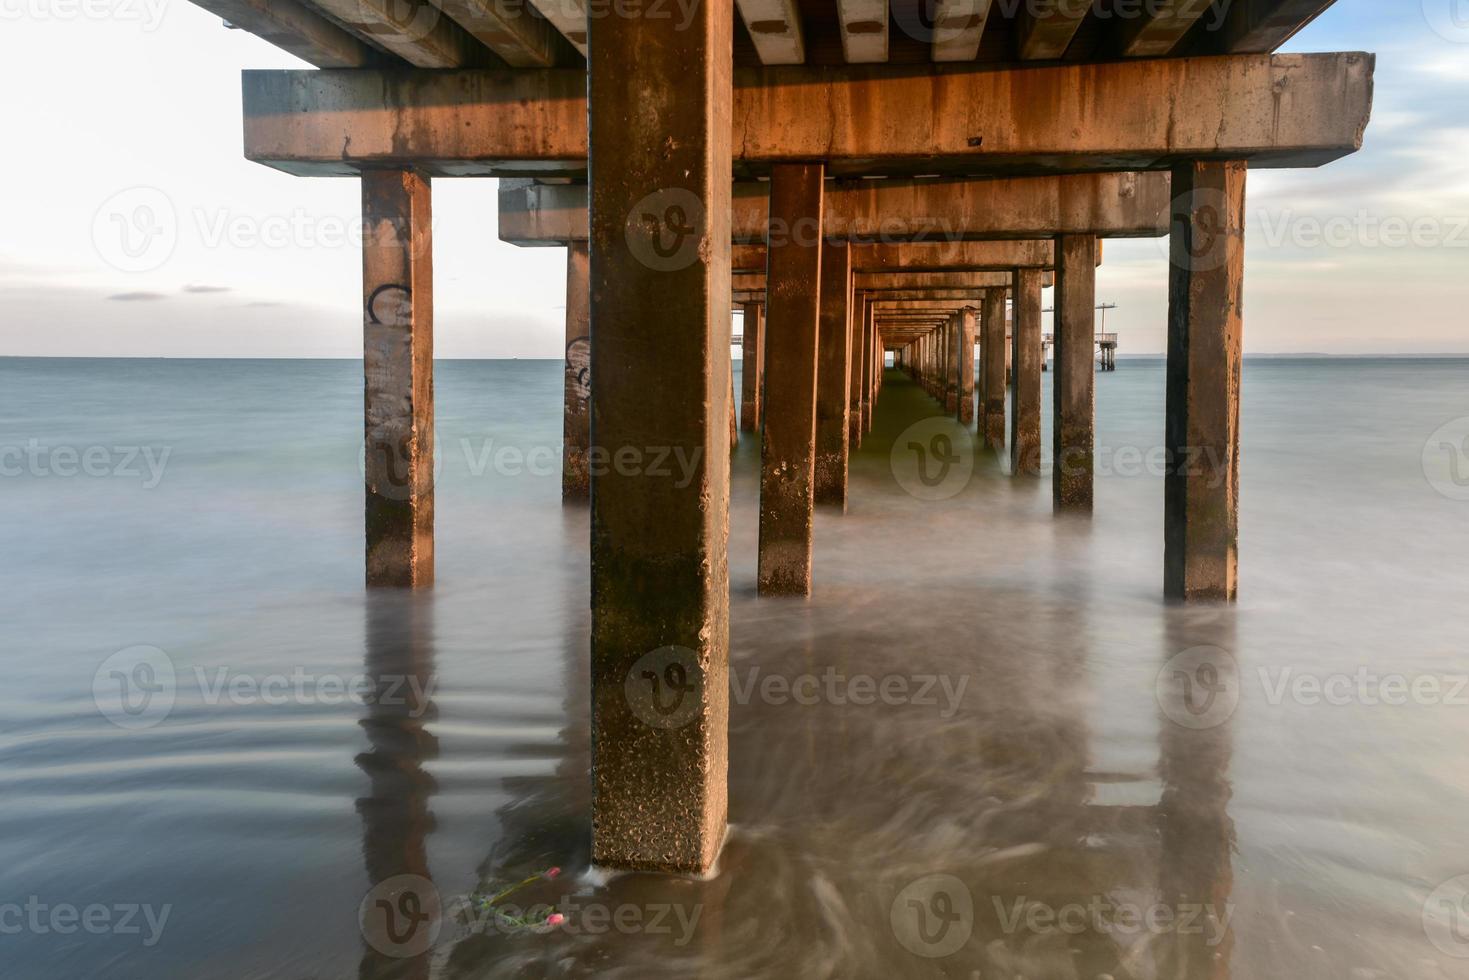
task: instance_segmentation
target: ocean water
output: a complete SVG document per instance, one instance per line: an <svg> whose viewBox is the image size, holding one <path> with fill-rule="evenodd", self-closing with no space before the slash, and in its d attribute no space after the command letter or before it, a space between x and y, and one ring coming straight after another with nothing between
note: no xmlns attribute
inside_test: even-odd
<svg viewBox="0 0 1469 980"><path fill-rule="evenodd" d="M872 432L853 458L848 511L818 513L811 600L756 600L758 445L745 435L733 458L729 837L716 874L700 881L589 870L587 512L559 502L560 364L549 362L442 362L437 369L437 585L423 594L367 594L361 585L360 366L352 361L0 360L5 677L0 704L0 977L17 978L667 977L671 978L1469 978L1469 774L1469 641L1459 621L1469 589L1469 361L1248 359L1242 409L1240 600L1234 608L1170 606L1162 601L1162 476L1164 364L1138 358L1097 377L1097 509L1090 519L1053 517L1047 481L1017 482L963 438L953 494L913 482L907 432L939 411L913 383L890 371ZM373 915L423 911L375 888L406 873L428 882L446 909L412 951L385 943ZM457 899L554 868L511 896L526 924L465 916ZM118 701L122 680L150 697Z"/></svg>

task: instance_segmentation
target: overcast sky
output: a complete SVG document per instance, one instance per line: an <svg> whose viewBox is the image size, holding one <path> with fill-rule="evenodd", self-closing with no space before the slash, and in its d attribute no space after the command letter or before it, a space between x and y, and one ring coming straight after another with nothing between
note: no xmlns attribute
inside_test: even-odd
<svg viewBox="0 0 1469 980"><path fill-rule="evenodd" d="M239 69L303 66L296 59L183 0L0 0L0 91L4 91L5 173L0 183L0 288L7 314L0 322L0 355L259 356L360 356L360 257L345 235L359 220L356 180L293 178L242 160ZM1368 50L1378 53L1375 111L1364 151L1321 170L1251 173L1244 344L1249 353L1469 353L1469 4L1463 0L1340 0L1290 46L1291 51ZM510 247L497 241L494 180L440 180L435 183L436 352L439 357L560 357L564 251ZM1155 242L1109 242L1099 275L1098 300L1119 304L1106 323L1120 332L1123 353L1160 353L1166 345L1167 251ZM161 261L156 247L134 258L121 250L118 211L176 230Z"/></svg>

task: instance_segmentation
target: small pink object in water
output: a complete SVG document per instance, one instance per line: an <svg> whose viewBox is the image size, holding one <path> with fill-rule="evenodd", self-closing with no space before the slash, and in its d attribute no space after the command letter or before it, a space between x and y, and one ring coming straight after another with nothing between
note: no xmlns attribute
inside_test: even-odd
<svg viewBox="0 0 1469 980"><path fill-rule="evenodd" d="M553 867L544 872L544 877L548 879L554 879L560 874L561 870L559 867Z"/></svg>
<svg viewBox="0 0 1469 980"><path fill-rule="evenodd" d="M553 913L546 920L547 925L552 926L557 926L565 922L565 916L560 913Z"/></svg>

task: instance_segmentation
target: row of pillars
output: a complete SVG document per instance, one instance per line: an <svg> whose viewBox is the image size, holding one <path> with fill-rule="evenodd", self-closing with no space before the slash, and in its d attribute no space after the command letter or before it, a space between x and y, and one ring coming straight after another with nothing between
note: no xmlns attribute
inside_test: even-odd
<svg viewBox="0 0 1469 980"><path fill-rule="evenodd" d="M589 64L590 243L568 263L587 291L568 289L568 358L583 336L589 371L586 485L590 494L593 861L603 867L698 873L711 868L725 836L728 710L731 243L731 4L702 4L682 30L649 18L594 18ZM1208 161L1175 167L1168 366L1165 584L1172 597L1232 598L1234 594L1244 163ZM810 588L812 507L816 499L845 499L845 455L870 425L884 347L871 310L854 317L840 243L805 244L793 237L770 243L766 310L754 317L765 387L753 395L763 433L759 581L764 594L806 594ZM371 585L425 586L433 579L433 302L429 180L410 169L386 169L363 176L365 435L367 578ZM1072 464L1057 471L1057 500L1080 506L1091 494L1094 238L1064 237L1058 241L1056 447ZM1028 464L1038 457L1037 376L1026 359L1039 356L1038 278L1017 279L1017 377L1012 446ZM822 228L822 163L776 165L771 176L771 226ZM676 720L649 718L632 694L649 680L685 707ZM975 409L985 417L986 438L1004 438L990 423L1005 383L986 372ZM666 244L692 240L684 261L665 261ZM646 465L680 452L686 469Z"/></svg>

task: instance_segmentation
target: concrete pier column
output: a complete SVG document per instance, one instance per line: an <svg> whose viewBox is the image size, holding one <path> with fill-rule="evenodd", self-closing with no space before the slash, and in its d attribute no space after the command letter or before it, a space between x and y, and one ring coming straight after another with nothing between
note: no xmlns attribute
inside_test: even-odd
<svg viewBox="0 0 1469 980"><path fill-rule="evenodd" d="M590 442L590 390L591 386L589 248L587 242L571 242L567 249L565 324L563 461L562 497L564 501L587 501L591 495L587 453Z"/></svg>
<svg viewBox="0 0 1469 980"><path fill-rule="evenodd" d="M960 394L962 353L961 334L957 320L957 315L951 315L944 327L946 359L945 370L945 410L950 416L958 415Z"/></svg>
<svg viewBox="0 0 1469 980"><path fill-rule="evenodd" d="M763 339L764 304L751 302L743 305L742 361L741 428L747 432L759 432L760 427L763 391L764 346Z"/></svg>
<svg viewBox="0 0 1469 980"><path fill-rule="evenodd" d="M425 587L434 579L434 504L433 299L430 179L411 170L367 171L362 175L364 332L364 433L363 466L365 495L366 581L368 586Z"/></svg>
<svg viewBox="0 0 1469 980"><path fill-rule="evenodd" d="M725 836L727 815L729 454L727 414L730 394L731 4L701 4L680 20L639 17L591 17L588 47L592 360L608 383L594 385L591 507L592 861L603 867L700 874L713 866Z"/></svg>
<svg viewBox="0 0 1469 980"><path fill-rule="evenodd" d="M871 300L866 293L856 294L851 327L851 346L852 368L850 391L849 422L850 431L849 445L852 450L860 447L864 433L863 421L864 386L867 352L864 344L866 319L871 313Z"/></svg>
<svg viewBox="0 0 1469 980"><path fill-rule="evenodd" d="M1011 473L1015 476L1039 476L1041 464L1041 388L1043 361L1042 336L1042 302L1043 272L1038 269L1017 269L1012 276L1012 355L1013 371L1010 428Z"/></svg>
<svg viewBox="0 0 1469 980"><path fill-rule="evenodd" d="M958 421L966 426L972 423L975 417L975 361L976 321L974 308L966 307L957 314L960 337L959 379L960 387Z"/></svg>
<svg viewBox="0 0 1469 980"><path fill-rule="evenodd" d="M767 292L768 309L766 414L763 439L758 572L758 590L761 595L809 596L811 576L817 370L821 277L824 164L818 163L775 165L771 175Z"/></svg>
<svg viewBox="0 0 1469 980"><path fill-rule="evenodd" d="M982 333L980 349L981 428L985 446L997 452L1004 449L1006 432L1005 415L1006 387L1006 291L1000 287L987 290L983 303L980 328Z"/></svg>
<svg viewBox="0 0 1469 980"><path fill-rule="evenodd" d="M1053 501L1056 509L1091 512L1093 500L1094 442L1094 372L1093 368L1096 244L1094 236L1067 235L1056 238L1056 261L1054 315L1053 446Z"/></svg>
<svg viewBox="0 0 1469 980"><path fill-rule="evenodd" d="M814 473L814 499L817 504L836 506L845 509L847 498L851 372L851 346L852 250L845 241L822 238L816 418L816 453Z"/></svg>
<svg viewBox="0 0 1469 980"><path fill-rule="evenodd" d="M871 432L873 428L873 404L877 399L877 380L882 375L877 363L877 317L873 305L868 302L862 322L862 335L865 339L862 343L862 364L865 368L864 382L862 382L862 432Z"/></svg>
<svg viewBox="0 0 1469 980"><path fill-rule="evenodd" d="M1237 591L1238 482L1245 207L1247 164L1240 161L1198 161L1174 166L1167 366L1165 504L1165 594L1174 599L1234 601Z"/></svg>

